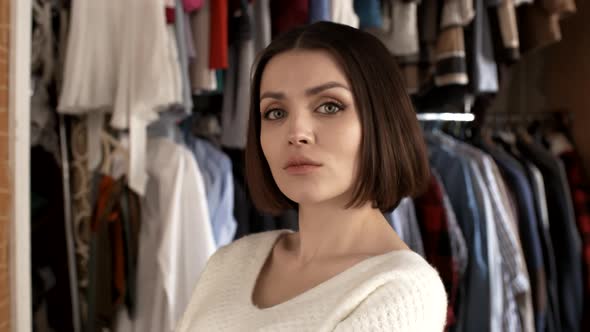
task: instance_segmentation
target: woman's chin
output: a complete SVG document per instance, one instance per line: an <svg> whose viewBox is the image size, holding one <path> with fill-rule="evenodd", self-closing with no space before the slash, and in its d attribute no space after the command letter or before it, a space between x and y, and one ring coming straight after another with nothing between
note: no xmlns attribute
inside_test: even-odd
<svg viewBox="0 0 590 332"><path fill-rule="evenodd" d="M288 198L294 202L296 202L299 206L304 205L314 205L319 204L326 201L330 199L332 197L327 197L320 195L316 193L298 193L296 194L286 195Z"/></svg>
<svg viewBox="0 0 590 332"><path fill-rule="evenodd" d="M330 195L325 193L317 192L299 192L297 193L291 193L290 195L286 195L289 199L296 203L300 206L311 206L323 204L330 202L334 202L339 201L343 199L343 195Z"/></svg>

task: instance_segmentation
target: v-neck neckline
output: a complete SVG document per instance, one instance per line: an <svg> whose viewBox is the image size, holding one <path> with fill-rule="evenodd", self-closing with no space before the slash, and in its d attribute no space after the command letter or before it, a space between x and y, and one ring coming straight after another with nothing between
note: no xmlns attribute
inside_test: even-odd
<svg viewBox="0 0 590 332"><path fill-rule="evenodd" d="M369 263L389 255L400 253L414 253L410 250L395 250L378 255L369 257L358 262L337 274L325 280L319 284L308 289L286 300L268 307L260 307L255 304L253 300L253 295L263 268L272 255L274 248L280 239L282 235L289 233L294 233L294 231L288 230L277 230L272 241L268 241L268 244L261 248L259 255L263 256L263 259L257 261L253 266L253 277L248 281L247 301L248 305L254 310L258 312L268 312L287 307L294 303L300 302L304 299L313 295L321 291L325 288L345 277L349 274Z"/></svg>

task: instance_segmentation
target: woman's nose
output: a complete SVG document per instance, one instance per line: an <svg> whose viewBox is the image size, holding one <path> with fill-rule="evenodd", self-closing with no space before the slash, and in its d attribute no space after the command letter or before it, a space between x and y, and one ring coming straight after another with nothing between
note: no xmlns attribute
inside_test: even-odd
<svg viewBox="0 0 590 332"><path fill-rule="evenodd" d="M289 119L293 122L290 125L290 130L288 138L289 145L303 145L310 144L314 143L314 137L310 121L303 116L294 116Z"/></svg>
<svg viewBox="0 0 590 332"><path fill-rule="evenodd" d="M312 142L312 136L305 133L299 132L291 135L290 134L289 140L289 144L292 145L302 145L311 144Z"/></svg>

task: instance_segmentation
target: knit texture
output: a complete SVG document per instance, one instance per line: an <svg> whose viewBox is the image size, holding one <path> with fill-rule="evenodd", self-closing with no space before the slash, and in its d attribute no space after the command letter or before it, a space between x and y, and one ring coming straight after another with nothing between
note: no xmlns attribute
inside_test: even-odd
<svg viewBox="0 0 590 332"><path fill-rule="evenodd" d="M294 298L271 307L262 309L255 306L251 299L256 280L275 243L280 235L290 231L280 230L250 235L219 249L210 259L196 286L185 314L176 331L180 332L209 331L391 331L401 332L405 331L438 332L444 329L447 306L445 289L437 272L420 255L407 250L391 252L366 259Z"/></svg>

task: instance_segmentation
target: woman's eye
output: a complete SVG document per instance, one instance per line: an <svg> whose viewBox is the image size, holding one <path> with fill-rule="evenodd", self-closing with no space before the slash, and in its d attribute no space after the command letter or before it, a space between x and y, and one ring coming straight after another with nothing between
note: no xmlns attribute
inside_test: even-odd
<svg viewBox="0 0 590 332"><path fill-rule="evenodd" d="M271 120L275 120L283 118L285 115L285 111L280 109L272 109L274 110L270 110L265 113L265 119Z"/></svg>
<svg viewBox="0 0 590 332"><path fill-rule="evenodd" d="M331 103L326 103L322 105L318 108L319 113L330 114L336 113L342 110L343 108L342 106L335 103L329 102Z"/></svg>

